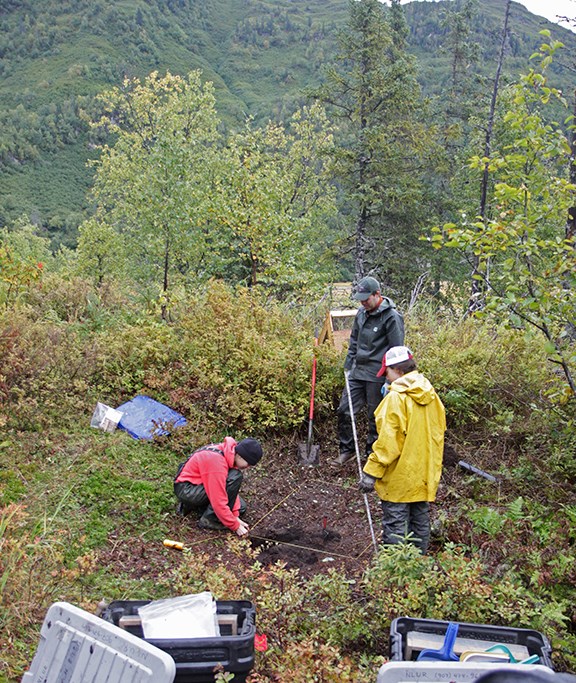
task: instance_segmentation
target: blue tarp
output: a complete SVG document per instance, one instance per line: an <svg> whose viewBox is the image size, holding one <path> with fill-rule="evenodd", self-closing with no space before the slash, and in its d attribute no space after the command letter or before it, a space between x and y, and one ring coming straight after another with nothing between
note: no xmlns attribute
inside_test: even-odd
<svg viewBox="0 0 576 683"><path fill-rule="evenodd" d="M154 400L147 396L140 395L116 408L124 414L117 427L126 431L135 439L151 439L155 436L168 434L170 430L185 424L186 420L184 416L165 405Z"/></svg>

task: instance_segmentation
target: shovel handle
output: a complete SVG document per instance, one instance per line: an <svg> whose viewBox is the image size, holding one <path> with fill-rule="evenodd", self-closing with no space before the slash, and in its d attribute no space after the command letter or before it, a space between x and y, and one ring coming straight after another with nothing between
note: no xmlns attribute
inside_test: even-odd
<svg viewBox="0 0 576 683"><path fill-rule="evenodd" d="M314 407L315 389L316 377L317 361L316 356L314 356L312 366L312 380L311 393L309 415L309 420L312 421L313 419Z"/></svg>

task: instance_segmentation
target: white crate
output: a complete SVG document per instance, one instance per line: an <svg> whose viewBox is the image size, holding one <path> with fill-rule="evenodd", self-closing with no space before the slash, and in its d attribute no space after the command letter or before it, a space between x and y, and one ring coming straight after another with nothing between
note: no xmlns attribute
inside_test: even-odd
<svg viewBox="0 0 576 683"><path fill-rule="evenodd" d="M176 664L169 654L141 639L96 616L65 602L56 602L49 608L41 628L41 639L29 671L24 674L21 683L56 683L86 681L97 683L173 683L176 673Z"/></svg>

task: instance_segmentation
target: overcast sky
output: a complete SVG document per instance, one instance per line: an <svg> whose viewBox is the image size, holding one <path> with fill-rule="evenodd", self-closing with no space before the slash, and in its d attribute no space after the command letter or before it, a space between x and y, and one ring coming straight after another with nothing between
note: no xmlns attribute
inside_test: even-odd
<svg viewBox="0 0 576 683"><path fill-rule="evenodd" d="M536 15L545 17L551 21L558 22L558 16L569 17L567 18L576 19L576 0L515 0L523 5L531 12ZM562 22L562 25L568 28L572 28L572 26Z"/></svg>
<svg viewBox="0 0 576 683"><path fill-rule="evenodd" d="M576 0L515 0L526 7L529 11L538 16L544 17L551 21L562 24L565 27L576 31L576 4ZM558 22L558 16L574 19L572 23ZM411 0L400 0L403 4ZM388 0L381 0L388 3L389 4Z"/></svg>

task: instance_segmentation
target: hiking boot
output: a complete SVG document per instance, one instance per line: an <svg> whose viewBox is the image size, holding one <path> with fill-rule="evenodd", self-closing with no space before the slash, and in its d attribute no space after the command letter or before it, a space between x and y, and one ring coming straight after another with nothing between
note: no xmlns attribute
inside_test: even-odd
<svg viewBox="0 0 576 683"><path fill-rule="evenodd" d="M339 465L343 465L344 464L350 460L355 457L355 453L351 452L341 452L334 462Z"/></svg>
<svg viewBox="0 0 576 683"><path fill-rule="evenodd" d="M213 520L209 518L202 516L198 521L197 525L200 529L220 531L227 530L227 527L217 520Z"/></svg>
<svg viewBox="0 0 576 683"><path fill-rule="evenodd" d="M246 513L247 509L247 507L246 503L243 498L239 496L240 501L239 516L241 518L243 518Z"/></svg>
<svg viewBox="0 0 576 683"><path fill-rule="evenodd" d="M180 516L185 517L193 510L193 507L181 501L177 504L176 510L176 514Z"/></svg>

